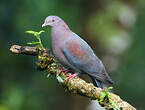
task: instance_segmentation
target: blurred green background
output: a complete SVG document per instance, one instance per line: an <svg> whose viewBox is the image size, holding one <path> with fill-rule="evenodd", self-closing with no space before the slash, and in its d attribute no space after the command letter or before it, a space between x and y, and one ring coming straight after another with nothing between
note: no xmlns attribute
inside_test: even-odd
<svg viewBox="0 0 145 110"><path fill-rule="evenodd" d="M24 33L25 31L30 30L38 31L42 30L41 26L48 15L56 15L61 17L69 26L73 31L79 35L89 43L99 58L101 58L108 72L115 82L114 89L114 93L118 94L123 99L127 101L134 106L140 110L145 110L145 50L145 5L145 0L0 0L0 110L72 110L100 110L95 106L91 107L90 100L81 96L75 95L65 92L63 88L57 83L56 79L52 75L48 80L46 77L47 71L38 72L35 67L36 62L36 58L29 56L11 54L9 51L10 46L14 44L25 45L30 41L35 40L35 38L30 35ZM50 27L43 28L46 32L42 34L42 39L45 47L51 47L50 38Z"/></svg>

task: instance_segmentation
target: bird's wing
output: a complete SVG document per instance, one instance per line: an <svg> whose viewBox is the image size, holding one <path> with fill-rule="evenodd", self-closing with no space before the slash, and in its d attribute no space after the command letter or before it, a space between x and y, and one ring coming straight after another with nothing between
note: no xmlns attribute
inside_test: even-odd
<svg viewBox="0 0 145 110"><path fill-rule="evenodd" d="M97 78L99 80L105 82L106 78L106 75L103 73L102 72L104 68L103 64L102 63L99 59L94 53L93 51L87 43L77 35L73 33L71 36L71 39L66 42L65 46L62 50L63 53L66 58L70 64L74 66L75 68L92 76Z"/></svg>

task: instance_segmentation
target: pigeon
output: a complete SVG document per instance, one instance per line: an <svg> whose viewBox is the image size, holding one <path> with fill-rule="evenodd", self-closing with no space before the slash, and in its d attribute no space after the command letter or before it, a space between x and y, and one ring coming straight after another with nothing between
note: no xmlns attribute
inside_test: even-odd
<svg viewBox="0 0 145 110"><path fill-rule="evenodd" d="M95 54L92 49L87 42L80 37L71 30L70 29L68 26L60 17L56 16L47 16L42 27L49 26L51 27L51 36L52 48L54 55L57 59L65 68L70 68L68 69L74 72L74 74L70 75L68 75L68 77L73 78L76 76L83 74L88 74L91 78L93 83L96 87L103 88L103 84L113 84L113 82L112 80L106 71L104 66L102 62Z"/></svg>

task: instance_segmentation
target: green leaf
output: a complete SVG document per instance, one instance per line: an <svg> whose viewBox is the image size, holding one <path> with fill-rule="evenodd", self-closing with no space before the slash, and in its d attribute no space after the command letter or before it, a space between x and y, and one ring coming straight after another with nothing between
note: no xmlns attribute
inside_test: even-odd
<svg viewBox="0 0 145 110"><path fill-rule="evenodd" d="M39 32L38 33L39 35L44 32L46 31L42 30Z"/></svg>
<svg viewBox="0 0 145 110"><path fill-rule="evenodd" d="M114 88L112 86L107 89L110 90Z"/></svg>
<svg viewBox="0 0 145 110"><path fill-rule="evenodd" d="M37 32L33 31L29 30L31 31L26 31L25 33L33 34L33 35Z"/></svg>
<svg viewBox="0 0 145 110"><path fill-rule="evenodd" d="M32 45L36 45L37 43L37 48L38 46L40 50L41 49L43 48L42 40L41 42L40 35L41 33L46 32L42 30L38 32L30 30L28 31L26 31L26 33L31 34L35 35L33 36L39 41L37 42L30 42L26 44Z"/></svg>
<svg viewBox="0 0 145 110"><path fill-rule="evenodd" d="M32 42L29 42L26 44L31 45L32 45Z"/></svg>
<svg viewBox="0 0 145 110"><path fill-rule="evenodd" d="M32 45L39 44L39 42L29 42L26 44Z"/></svg>

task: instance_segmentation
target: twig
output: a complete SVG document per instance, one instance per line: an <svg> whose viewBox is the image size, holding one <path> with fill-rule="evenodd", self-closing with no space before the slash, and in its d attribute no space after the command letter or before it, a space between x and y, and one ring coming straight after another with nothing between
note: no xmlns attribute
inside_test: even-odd
<svg viewBox="0 0 145 110"><path fill-rule="evenodd" d="M40 70L48 69L48 74L55 74L59 82L60 83L61 83L64 88L73 93L77 94L93 99L100 99L101 96L103 92L105 91L101 89L96 87L91 83L88 83L81 79L82 78L77 77L73 78L74 79L68 81L67 78L63 72L60 76L57 75L60 70L59 69L59 63L55 61L55 59L51 54L49 50L50 49L46 49L40 50L36 47L21 46L17 45L13 45L10 49L10 50L12 53L21 54L36 56L38 56L38 60L37 69ZM136 110L135 108L126 102L122 100L119 96L112 93L108 93L110 94L110 99L107 99L101 102L100 101L100 105L105 107L107 109L113 109L113 105L112 102L113 100L120 109L121 110Z"/></svg>
<svg viewBox="0 0 145 110"><path fill-rule="evenodd" d="M35 56L38 55L39 51L40 50L36 47L22 46L17 45L13 45L10 49L11 52L13 53L20 54L31 55Z"/></svg>

